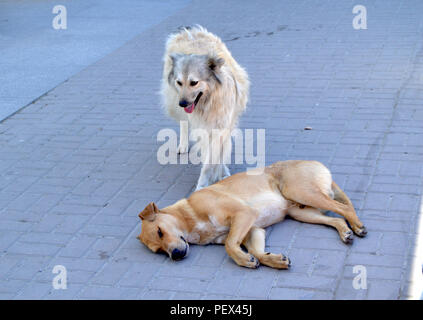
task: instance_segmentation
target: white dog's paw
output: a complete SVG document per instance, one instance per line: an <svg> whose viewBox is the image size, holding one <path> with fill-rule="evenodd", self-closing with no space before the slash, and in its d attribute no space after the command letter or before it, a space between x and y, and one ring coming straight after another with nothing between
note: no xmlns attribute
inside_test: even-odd
<svg viewBox="0 0 423 320"><path fill-rule="evenodd" d="M231 176L232 175L227 175L223 176L220 180L223 180Z"/></svg>
<svg viewBox="0 0 423 320"><path fill-rule="evenodd" d="M177 153L179 154L183 154L188 153L189 148L188 144L179 144L179 145L177 149Z"/></svg>
<svg viewBox="0 0 423 320"><path fill-rule="evenodd" d="M215 182L221 181L222 180L231 176L230 170L228 169L226 165L223 165L220 169L220 170Z"/></svg>
<svg viewBox="0 0 423 320"><path fill-rule="evenodd" d="M205 178L207 177L200 176L199 181L198 179L197 185L195 191L201 190L202 189L212 184L209 179Z"/></svg>
<svg viewBox="0 0 423 320"><path fill-rule="evenodd" d="M231 176L230 174L227 175L226 173L225 175L221 175L217 180L216 182L223 180Z"/></svg>
<svg viewBox="0 0 423 320"><path fill-rule="evenodd" d="M230 170L228 169L226 165L225 165L223 169L223 176L222 174L221 180L222 180L230 176L231 176Z"/></svg>
<svg viewBox="0 0 423 320"><path fill-rule="evenodd" d="M195 191L201 190L202 189L208 186L208 184L197 184L196 189L195 187Z"/></svg>

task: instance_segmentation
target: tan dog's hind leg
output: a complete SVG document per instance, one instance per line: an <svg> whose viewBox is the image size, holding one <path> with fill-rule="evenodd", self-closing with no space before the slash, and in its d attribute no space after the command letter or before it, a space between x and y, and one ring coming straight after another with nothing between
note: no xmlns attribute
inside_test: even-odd
<svg viewBox="0 0 423 320"><path fill-rule="evenodd" d="M228 254L238 265L250 268L257 268L259 265L259 260L251 254L244 252L241 248L241 244L247 235L255 220L257 216L252 212L240 212L233 216L228 236L225 242L225 248Z"/></svg>
<svg viewBox="0 0 423 320"><path fill-rule="evenodd" d="M340 218L329 217L325 215L316 208L308 207L301 208L297 207L293 207L288 210L289 215L296 220L303 222L315 224L322 224L331 226L337 229L338 232L341 239L344 243L352 243L353 239L353 233L348 227L344 219Z"/></svg>
<svg viewBox="0 0 423 320"><path fill-rule="evenodd" d="M347 196L333 180L332 185L332 190L334 193L334 200L335 200L344 204L353 212L349 214L349 219L345 216L348 221L350 224L355 234L361 237L364 237L367 233L366 229L363 224L359 219L357 216L355 211L353 205L350 200Z"/></svg>
<svg viewBox="0 0 423 320"><path fill-rule="evenodd" d="M349 223L353 231L359 236L365 236L367 233L366 229L357 216L354 208L351 202L342 190L337 186L335 182L332 182L332 190L334 193L334 199L332 199L318 187L312 184L301 185L297 182L296 188L291 190L288 186L283 187L282 194L285 198L304 205L311 207L335 212L343 216Z"/></svg>
<svg viewBox="0 0 423 320"><path fill-rule="evenodd" d="M252 227L249 233L245 239L243 243L249 252L257 258L258 258L261 264L266 265L273 268L280 269L288 269L290 265L290 260L285 256L281 254L276 254L265 252L265 230L261 228L256 227Z"/></svg>

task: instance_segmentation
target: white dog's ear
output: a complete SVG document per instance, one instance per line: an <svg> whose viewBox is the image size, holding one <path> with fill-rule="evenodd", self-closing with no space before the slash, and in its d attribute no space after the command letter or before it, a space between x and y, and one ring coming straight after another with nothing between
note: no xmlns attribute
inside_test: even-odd
<svg viewBox="0 0 423 320"><path fill-rule="evenodd" d="M153 221L155 219L156 215L159 211L159 210L155 203L153 202L151 202L151 203L147 205L145 209L140 213L139 214L140 219L143 220Z"/></svg>
<svg viewBox="0 0 423 320"><path fill-rule="evenodd" d="M172 65L175 65L175 63L182 55L178 53L171 53L169 56L172 62Z"/></svg>
<svg viewBox="0 0 423 320"><path fill-rule="evenodd" d="M168 82L171 86L174 81L174 69L176 61L183 55L176 53L171 53L170 55L169 53L169 58L171 61L171 69L168 75Z"/></svg>
<svg viewBox="0 0 423 320"><path fill-rule="evenodd" d="M211 70L215 72L219 70L225 62L223 58L213 56L209 56L207 62L208 66Z"/></svg>

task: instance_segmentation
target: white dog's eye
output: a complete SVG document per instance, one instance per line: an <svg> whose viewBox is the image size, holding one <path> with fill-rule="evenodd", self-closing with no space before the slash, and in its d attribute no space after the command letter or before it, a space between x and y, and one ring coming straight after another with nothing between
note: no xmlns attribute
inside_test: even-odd
<svg viewBox="0 0 423 320"><path fill-rule="evenodd" d="M192 86L196 86L198 83L198 81L191 81L190 84Z"/></svg>
<svg viewBox="0 0 423 320"><path fill-rule="evenodd" d="M182 86L182 82L178 81L176 81L179 86Z"/></svg>

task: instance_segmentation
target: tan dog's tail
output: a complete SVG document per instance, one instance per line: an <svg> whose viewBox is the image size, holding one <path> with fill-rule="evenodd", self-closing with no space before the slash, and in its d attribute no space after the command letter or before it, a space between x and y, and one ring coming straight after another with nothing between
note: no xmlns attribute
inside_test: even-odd
<svg viewBox="0 0 423 320"><path fill-rule="evenodd" d="M347 205L353 206L350 200L347 196L337 184L333 181L331 186L334 193L334 200L335 200L344 204Z"/></svg>

